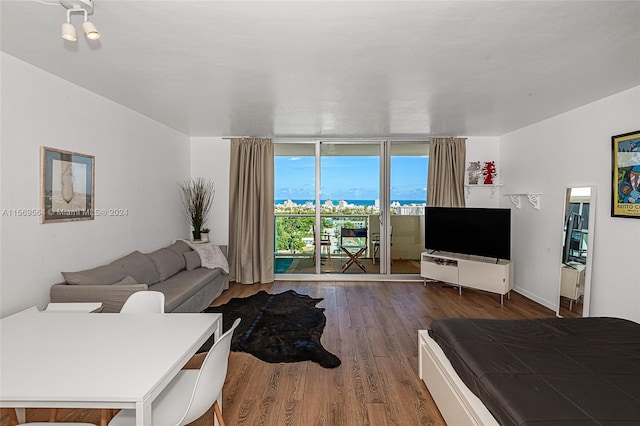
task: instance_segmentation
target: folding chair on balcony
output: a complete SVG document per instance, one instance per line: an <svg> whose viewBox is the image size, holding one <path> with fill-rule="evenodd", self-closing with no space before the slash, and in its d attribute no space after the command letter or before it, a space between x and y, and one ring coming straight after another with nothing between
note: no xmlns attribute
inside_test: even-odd
<svg viewBox="0 0 640 426"><path fill-rule="evenodd" d="M320 238L320 244L321 256L322 254L322 248L325 247L327 248L327 258L331 263L331 244L330 235L326 233L321 233ZM316 242L315 237L316 239L316 224L312 225L312 229L314 237L314 253L313 260L315 265L315 258L316 260L315 254Z"/></svg>
<svg viewBox="0 0 640 426"><path fill-rule="evenodd" d="M376 262L376 258L379 252L380 246L380 234L379 232L377 233L373 233L372 236L372 242L371 240L372 248L372 257L374 266ZM393 230L393 226L391 225L389 230L390 246L393 246L392 240ZM393 262L391 259L391 263L393 266Z"/></svg>
<svg viewBox="0 0 640 426"><path fill-rule="evenodd" d="M344 272L355 263L363 272L367 272L364 265L359 258L366 250L368 246L367 242L368 234L367 228L341 228L340 249L345 253L346 253L349 259L342 267L342 271Z"/></svg>

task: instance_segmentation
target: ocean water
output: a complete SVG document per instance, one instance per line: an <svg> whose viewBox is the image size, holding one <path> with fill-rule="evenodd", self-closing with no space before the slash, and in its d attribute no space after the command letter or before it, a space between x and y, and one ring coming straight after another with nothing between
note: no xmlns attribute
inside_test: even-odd
<svg viewBox="0 0 640 426"><path fill-rule="evenodd" d="M375 200L344 200L346 203L355 205L368 206L375 206ZM401 205L406 205L415 204L422 205L426 204L426 200L391 200L392 203L397 201ZM297 200L290 200L294 203L300 205L304 205L308 201L314 202L314 200L303 200L299 199ZM274 204L283 204L289 200L283 199L276 199ZM335 206L342 200L331 200ZM326 200L321 200L321 204L324 204Z"/></svg>

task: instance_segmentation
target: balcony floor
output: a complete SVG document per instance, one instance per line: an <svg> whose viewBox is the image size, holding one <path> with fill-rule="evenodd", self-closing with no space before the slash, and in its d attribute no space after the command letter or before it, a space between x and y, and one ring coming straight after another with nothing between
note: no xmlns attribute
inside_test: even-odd
<svg viewBox="0 0 640 426"><path fill-rule="evenodd" d="M296 257L286 271L285 274L315 274L315 265L312 257ZM420 260L393 259L392 274L420 274ZM347 257L342 257L332 256L331 260L327 259L323 256L321 269L322 273L343 273L342 267L347 261ZM369 274L380 274L380 265L377 258L374 265L371 258L360 259ZM343 274L362 274L364 273L358 266L354 264L347 269Z"/></svg>

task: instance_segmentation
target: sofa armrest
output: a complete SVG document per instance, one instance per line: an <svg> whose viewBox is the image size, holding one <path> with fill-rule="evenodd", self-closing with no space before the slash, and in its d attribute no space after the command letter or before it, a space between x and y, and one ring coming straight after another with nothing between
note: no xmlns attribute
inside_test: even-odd
<svg viewBox="0 0 640 426"><path fill-rule="evenodd" d="M50 294L51 302L55 303L66 302L100 302L104 305L102 312L108 313L119 312L122 306L129 296L135 292L148 290L148 284L114 285L72 285L64 284L56 284L51 287Z"/></svg>

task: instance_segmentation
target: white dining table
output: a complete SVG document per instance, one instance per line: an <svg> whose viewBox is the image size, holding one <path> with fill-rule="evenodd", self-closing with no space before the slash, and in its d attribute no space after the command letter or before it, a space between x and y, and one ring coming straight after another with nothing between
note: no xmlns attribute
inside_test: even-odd
<svg viewBox="0 0 640 426"><path fill-rule="evenodd" d="M41 312L29 310L0 319L0 407L28 408L32 407L136 409L136 426L149 426L153 424L151 407L154 400L207 339L213 334L218 340L222 327L222 315L211 313L130 314Z"/></svg>

